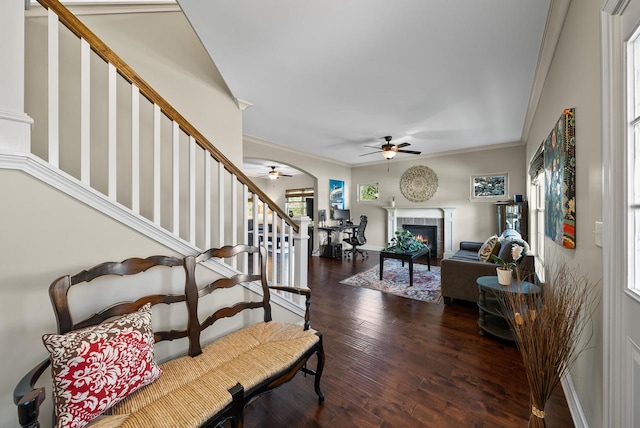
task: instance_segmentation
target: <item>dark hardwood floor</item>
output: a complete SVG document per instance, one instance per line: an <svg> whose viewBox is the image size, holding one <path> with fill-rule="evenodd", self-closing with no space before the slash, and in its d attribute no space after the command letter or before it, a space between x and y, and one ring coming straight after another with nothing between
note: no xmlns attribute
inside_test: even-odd
<svg viewBox="0 0 640 428"><path fill-rule="evenodd" d="M299 373L291 382L259 398L246 408L244 427L523 427L527 425L529 410L528 384L517 349L510 344L479 335L477 323L478 312L475 305L455 303L450 307L416 301L362 288L339 284L340 280L378 263L378 253L370 251L368 260L357 258L356 262L313 257L309 258L309 285L312 290L311 326L323 333L326 358L326 364L321 384L326 398L324 404L319 404L313 389L313 377ZM546 409L545 419L548 427L574 427L560 386Z"/></svg>

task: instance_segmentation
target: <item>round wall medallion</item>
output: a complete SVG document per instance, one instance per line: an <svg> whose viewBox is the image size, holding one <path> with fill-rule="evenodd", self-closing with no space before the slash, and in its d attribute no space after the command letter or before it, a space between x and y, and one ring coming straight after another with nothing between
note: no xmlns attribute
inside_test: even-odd
<svg viewBox="0 0 640 428"><path fill-rule="evenodd" d="M400 189L403 196L410 201L415 202L423 202L429 200L436 193L438 185L438 178L435 172L429 167L420 165L411 167L404 172L400 180Z"/></svg>

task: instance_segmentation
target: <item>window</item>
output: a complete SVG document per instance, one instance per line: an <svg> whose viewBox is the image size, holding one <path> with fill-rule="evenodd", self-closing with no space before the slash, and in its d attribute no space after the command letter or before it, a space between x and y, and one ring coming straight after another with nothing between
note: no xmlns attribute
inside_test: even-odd
<svg viewBox="0 0 640 428"><path fill-rule="evenodd" d="M627 198L628 228L628 241L629 255L628 264L629 268L628 289L640 295L640 160L640 30L637 30L628 45L628 100L627 110L628 126L627 136L628 140L627 152L628 166L627 184L628 188Z"/></svg>
<svg viewBox="0 0 640 428"><path fill-rule="evenodd" d="M532 180L530 190L531 228L531 238L532 249L535 255L535 269L541 281L544 281L544 265L545 221L545 177L544 172L537 174Z"/></svg>
<svg viewBox="0 0 640 428"><path fill-rule="evenodd" d="M287 189L285 192L286 203L285 204L285 210L291 218L292 217L298 215L303 215L312 216L312 212L307 212L307 198L313 200L314 194L314 188L300 188L298 189Z"/></svg>
<svg viewBox="0 0 640 428"><path fill-rule="evenodd" d="M373 184L358 184L358 202L378 202L378 183Z"/></svg>

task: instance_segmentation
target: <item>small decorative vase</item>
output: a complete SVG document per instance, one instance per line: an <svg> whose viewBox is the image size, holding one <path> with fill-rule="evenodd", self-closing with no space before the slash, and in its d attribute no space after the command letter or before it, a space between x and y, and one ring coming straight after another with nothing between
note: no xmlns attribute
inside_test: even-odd
<svg viewBox="0 0 640 428"><path fill-rule="evenodd" d="M498 282L501 285L511 285L512 283L512 270L510 269L504 269L500 267L498 267L497 269L496 267Z"/></svg>

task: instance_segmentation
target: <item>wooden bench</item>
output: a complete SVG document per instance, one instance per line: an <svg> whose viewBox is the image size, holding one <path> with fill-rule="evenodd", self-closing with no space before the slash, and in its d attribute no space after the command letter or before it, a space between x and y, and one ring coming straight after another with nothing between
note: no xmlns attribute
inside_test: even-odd
<svg viewBox="0 0 640 428"><path fill-rule="evenodd" d="M238 245L209 250L198 255L181 258L161 256L104 263L72 276L63 276L52 283L49 290L57 321L58 333L63 334L92 326L102 326L107 322L137 311L148 303L154 306L153 321L170 327L152 330L155 349L160 342L182 339L181 354L159 365L163 372L158 379L132 393L89 424L93 427L213 427L228 421L233 427L243 426L243 409L252 399L292 379L299 370L315 376L314 387L321 403L324 399L319 380L325 363L321 333L309 328L309 290L280 286L269 286L266 277L266 248ZM117 289L115 294L124 293L126 297L76 321L72 315L77 312L78 301L71 298L74 291L81 293L81 301L91 295L97 300L111 293L121 279L110 279L105 276L118 275L135 279L134 275L163 269L168 271L157 283L153 292L137 293L134 286L127 285L124 290ZM39 408L45 397L44 388L35 386L51 362L48 358L27 374L15 388L14 400L18 407L19 423L24 427L38 427ZM305 326L271 321L270 290L280 290L306 296ZM216 258L238 258L243 252L259 258L259 273L239 274L203 283L197 275L204 271L213 276L210 270L202 266ZM258 300L243 300L230 305L216 304L222 300L211 294L218 289L219 293L254 281L260 284L263 296ZM244 326L212 341L204 346L203 331L220 320L231 320ZM172 288L167 282L181 266L184 271L184 286L173 284L180 292L166 292ZM247 309L261 309L264 313L263 320L247 325ZM316 371L307 368L307 362L315 354L317 358ZM168 310L174 310L166 318L157 318L157 311ZM256 295L243 288L241 295ZM204 312L209 306L217 309Z"/></svg>

